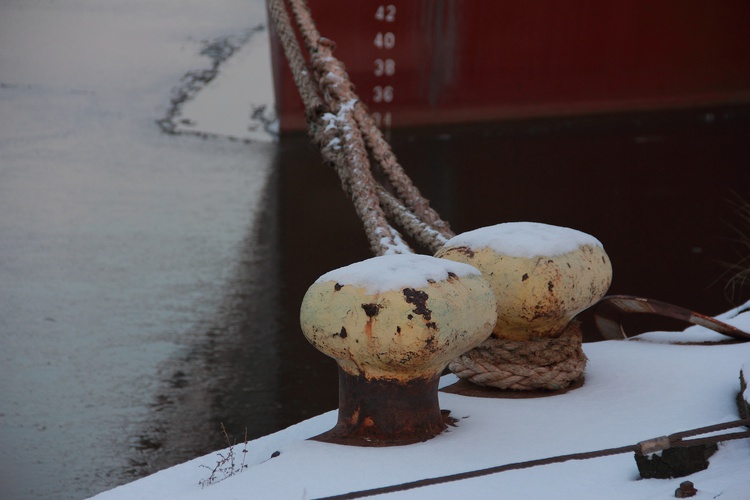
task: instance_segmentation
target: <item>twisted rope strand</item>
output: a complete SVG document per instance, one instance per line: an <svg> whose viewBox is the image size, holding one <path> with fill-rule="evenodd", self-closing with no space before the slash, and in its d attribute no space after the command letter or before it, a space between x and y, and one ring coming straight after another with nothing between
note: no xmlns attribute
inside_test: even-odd
<svg viewBox="0 0 750 500"><path fill-rule="evenodd" d="M450 229L449 224L440 218L439 214L429 205L429 200L423 197L419 190L405 173L402 166L398 163L395 155L372 117L367 111L364 105L360 102L355 109L354 116L363 133L373 157L378 163L386 174L389 180L407 209L411 211L418 219L432 226L446 238L450 238L455 235Z"/></svg>
<svg viewBox="0 0 750 500"><path fill-rule="evenodd" d="M300 0L287 0L296 21L297 26L310 56L310 64L318 85L318 92L322 95L329 112L316 117L314 113L306 113L314 119L308 124L311 134L325 156L333 163L345 189L353 203L358 217L362 220L372 251L377 255L411 252L397 233L390 225L380 205L375 188L376 183L371 173L368 155L362 134L351 113L358 99L342 63L332 56L334 45L330 40L322 38L315 27L307 4Z"/></svg>
<svg viewBox="0 0 750 500"><path fill-rule="evenodd" d="M291 25L291 21L282 0L269 0L268 6L271 18L274 22L274 26L283 48L287 59L296 85L300 93L306 112L309 121L317 118L312 115L318 115L323 110L323 104L318 94L317 88L310 76L305 60L293 29Z"/></svg>
<svg viewBox="0 0 750 500"><path fill-rule="evenodd" d="M453 235L448 226L429 205L396 161L394 154L357 96L342 63L332 55L336 44L321 36L316 27L306 0L269 0L269 11L305 106L309 132L313 140L321 150L325 161L333 166L342 181L342 187L353 202L357 214L362 221L372 250L376 255L412 252L388 221L392 220L406 231L414 239L434 252L437 248L437 242ZM385 172L401 201L383 197L387 193L371 174L370 153ZM309 55L309 65L302 53L295 30L288 15L287 6L291 11L296 27ZM442 236L438 239L433 232Z"/></svg>
<svg viewBox="0 0 750 500"><path fill-rule="evenodd" d="M431 225L418 218L415 214L410 211L396 198L388 192L381 186L377 186L377 190L381 205L387 216L394 221L419 243L429 250L434 254L438 250L443 247L447 240L446 236Z"/></svg>

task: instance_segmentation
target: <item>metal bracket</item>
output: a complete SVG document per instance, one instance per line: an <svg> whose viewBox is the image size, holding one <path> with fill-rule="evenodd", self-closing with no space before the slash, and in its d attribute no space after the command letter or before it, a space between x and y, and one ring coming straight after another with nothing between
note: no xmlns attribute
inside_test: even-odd
<svg viewBox="0 0 750 500"><path fill-rule="evenodd" d="M675 319L692 324L699 325L735 339L743 341L750 341L750 333L744 331L711 317L674 305L652 299L625 295L612 295L604 298L595 306L594 319L598 329L604 338L610 340L619 340L628 338L622 325L622 317L627 314L651 314Z"/></svg>

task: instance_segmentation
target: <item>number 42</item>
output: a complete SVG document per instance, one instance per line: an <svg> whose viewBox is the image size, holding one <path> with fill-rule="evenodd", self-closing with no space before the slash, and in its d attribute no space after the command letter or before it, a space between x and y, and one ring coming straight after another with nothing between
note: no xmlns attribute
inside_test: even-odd
<svg viewBox="0 0 750 500"><path fill-rule="evenodd" d="M377 20L387 22L395 22L396 9L395 5L390 4L388 5L381 5L376 9L375 18Z"/></svg>

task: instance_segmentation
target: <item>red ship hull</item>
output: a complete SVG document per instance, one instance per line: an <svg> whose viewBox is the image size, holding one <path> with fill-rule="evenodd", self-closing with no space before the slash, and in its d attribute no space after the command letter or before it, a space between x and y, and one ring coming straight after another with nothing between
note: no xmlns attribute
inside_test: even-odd
<svg viewBox="0 0 750 500"><path fill-rule="evenodd" d="M345 63L358 94L386 128L498 120L512 118L689 106L750 101L750 2L744 0L691 1L687 0L578 1L534 0L521 2L509 0L399 0L373 1L309 0L309 4L321 34L337 42L336 56ZM272 32L272 58L281 134L301 129L305 126L302 104L276 37Z"/></svg>

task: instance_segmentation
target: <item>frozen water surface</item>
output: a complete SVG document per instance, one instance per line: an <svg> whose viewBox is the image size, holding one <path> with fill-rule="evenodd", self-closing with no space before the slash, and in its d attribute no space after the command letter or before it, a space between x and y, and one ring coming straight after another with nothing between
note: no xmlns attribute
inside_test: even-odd
<svg viewBox="0 0 750 500"><path fill-rule="evenodd" d="M191 342L190 333L200 319L211 315L244 239L252 227L274 153L274 146L162 134L156 123L168 110L171 90L187 72L211 66L208 58L200 54L201 40L240 34L266 20L263 1L227 1L105 2L73 0L64 2L4 1L0 7L0 235L0 489L4 498L80 498L131 479L141 464L132 462L132 448L145 445L134 441L153 410L149 405L162 379L157 367Z"/></svg>

